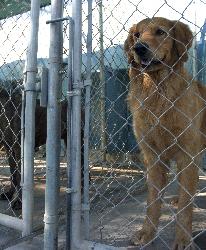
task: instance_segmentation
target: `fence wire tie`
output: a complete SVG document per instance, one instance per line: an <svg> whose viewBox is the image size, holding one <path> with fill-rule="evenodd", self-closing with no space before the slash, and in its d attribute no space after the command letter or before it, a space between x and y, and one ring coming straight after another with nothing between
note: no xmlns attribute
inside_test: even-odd
<svg viewBox="0 0 206 250"><path fill-rule="evenodd" d="M81 91L79 90L75 90L71 91L68 91L67 94L68 97L79 96L81 95Z"/></svg>
<svg viewBox="0 0 206 250"><path fill-rule="evenodd" d="M77 191L72 188L65 188L65 192L69 194L77 192Z"/></svg>
<svg viewBox="0 0 206 250"><path fill-rule="evenodd" d="M80 96L81 96L81 89L82 89L84 85L83 86L83 82L79 82L81 81L77 82L74 82L73 84L74 90L70 91L67 91L67 97Z"/></svg>

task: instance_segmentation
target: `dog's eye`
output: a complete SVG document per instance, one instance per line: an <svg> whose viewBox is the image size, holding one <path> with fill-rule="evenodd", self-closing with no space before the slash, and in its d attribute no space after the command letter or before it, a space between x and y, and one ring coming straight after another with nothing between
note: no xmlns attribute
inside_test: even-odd
<svg viewBox="0 0 206 250"><path fill-rule="evenodd" d="M136 32L135 34L134 32L134 36L138 38L140 37L140 32Z"/></svg>
<svg viewBox="0 0 206 250"><path fill-rule="evenodd" d="M157 29L156 34L156 35L160 36L166 34L166 32L165 31L161 29Z"/></svg>

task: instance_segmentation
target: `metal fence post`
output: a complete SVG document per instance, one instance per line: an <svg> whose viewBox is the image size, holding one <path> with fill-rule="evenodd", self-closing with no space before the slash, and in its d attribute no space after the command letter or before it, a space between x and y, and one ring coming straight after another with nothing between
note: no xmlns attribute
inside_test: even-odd
<svg viewBox="0 0 206 250"><path fill-rule="evenodd" d="M71 129L72 133L71 157L71 182L73 192L71 194L71 241L71 250L78 249L81 242L81 84L81 70L82 60L81 56L82 48L82 41L81 43L82 35L82 0L72 1L72 15L74 23L74 37L73 62L73 85L72 108L72 124Z"/></svg>
<svg viewBox="0 0 206 250"><path fill-rule="evenodd" d="M60 106L61 82L60 69L62 61L62 40L62 23L58 21L50 22L50 40L49 63L49 74L48 93L47 116L47 132L46 155L47 166L46 171L46 190L45 197L44 234L44 249L50 250L57 249L58 241L58 216L59 182L60 151ZM51 20L57 20L62 17L63 9L63 0L51 0Z"/></svg>
<svg viewBox="0 0 206 250"><path fill-rule="evenodd" d="M30 39L29 43L26 64L26 76L25 89L26 93L25 114L25 126L24 149L24 174L22 182L23 186L22 205L23 229L23 236L29 235L32 231L33 221L33 181L34 159L35 135L35 116L36 94L36 89L35 82L36 84L37 62L38 36L39 20L40 4L40 0L31 0L31 26Z"/></svg>
<svg viewBox="0 0 206 250"><path fill-rule="evenodd" d="M85 89L86 87L85 106L85 116L84 137L84 191L83 195L84 209L84 217L85 235L85 239L89 239L89 231L90 226L89 221L89 212L90 208L89 201L89 137L90 115L90 107L91 85L92 84L91 77L91 69L92 47L92 0L88 0L88 23L87 44L87 57L86 74Z"/></svg>
<svg viewBox="0 0 206 250"><path fill-rule="evenodd" d="M68 190L71 190L72 186L71 187L72 183L71 158L71 141L72 143L71 136L71 121L72 101L70 96L68 94L67 99L67 104L68 102L67 109L67 173L68 181L67 186ZM68 65L67 69L68 77L68 92L69 94L72 90L72 84L73 58L73 47L74 43L73 30L73 20L71 17L69 20L69 46ZM67 192L67 220L66 241L66 245L68 250L70 250L71 244L71 233L70 235L71 229L71 192Z"/></svg>

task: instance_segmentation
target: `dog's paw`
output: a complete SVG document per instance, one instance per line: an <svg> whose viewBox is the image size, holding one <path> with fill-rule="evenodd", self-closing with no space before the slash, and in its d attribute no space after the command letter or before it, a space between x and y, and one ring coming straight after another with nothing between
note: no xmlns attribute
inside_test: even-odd
<svg viewBox="0 0 206 250"><path fill-rule="evenodd" d="M194 250L196 249L194 244L193 243L179 240L180 241L176 240L174 244L172 249L175 250L183 250L185 249L190 250Z"/></svg>
<svg viewBox="0 0 206 250"><path fill-rule="evenodd" d="M131 243L134 245L143 245L151 241L154 237L155 232L150 230L143 229L141 230L138 232L137 232L133 235L131 239Z"/></svg>

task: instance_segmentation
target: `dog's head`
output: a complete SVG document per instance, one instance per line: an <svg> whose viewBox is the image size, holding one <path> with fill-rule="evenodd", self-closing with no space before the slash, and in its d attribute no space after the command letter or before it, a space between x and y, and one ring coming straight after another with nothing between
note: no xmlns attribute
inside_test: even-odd
<svg viewBox="0 0 206 250"><path fill-rule="evenodd" d="M128 63L134 63L135 67L141 70L143 69L146 71L155 71L167 66L171 67L187 61L188 58L187 51L192 45L192 40L193 36L191 31L187 25L179 21L172 21L165 18L159 17L155 17L152 19L147 18L141 21L137 24L135 24L130 28L129 33L124 45L124 48L128 58Z"/></svg>

